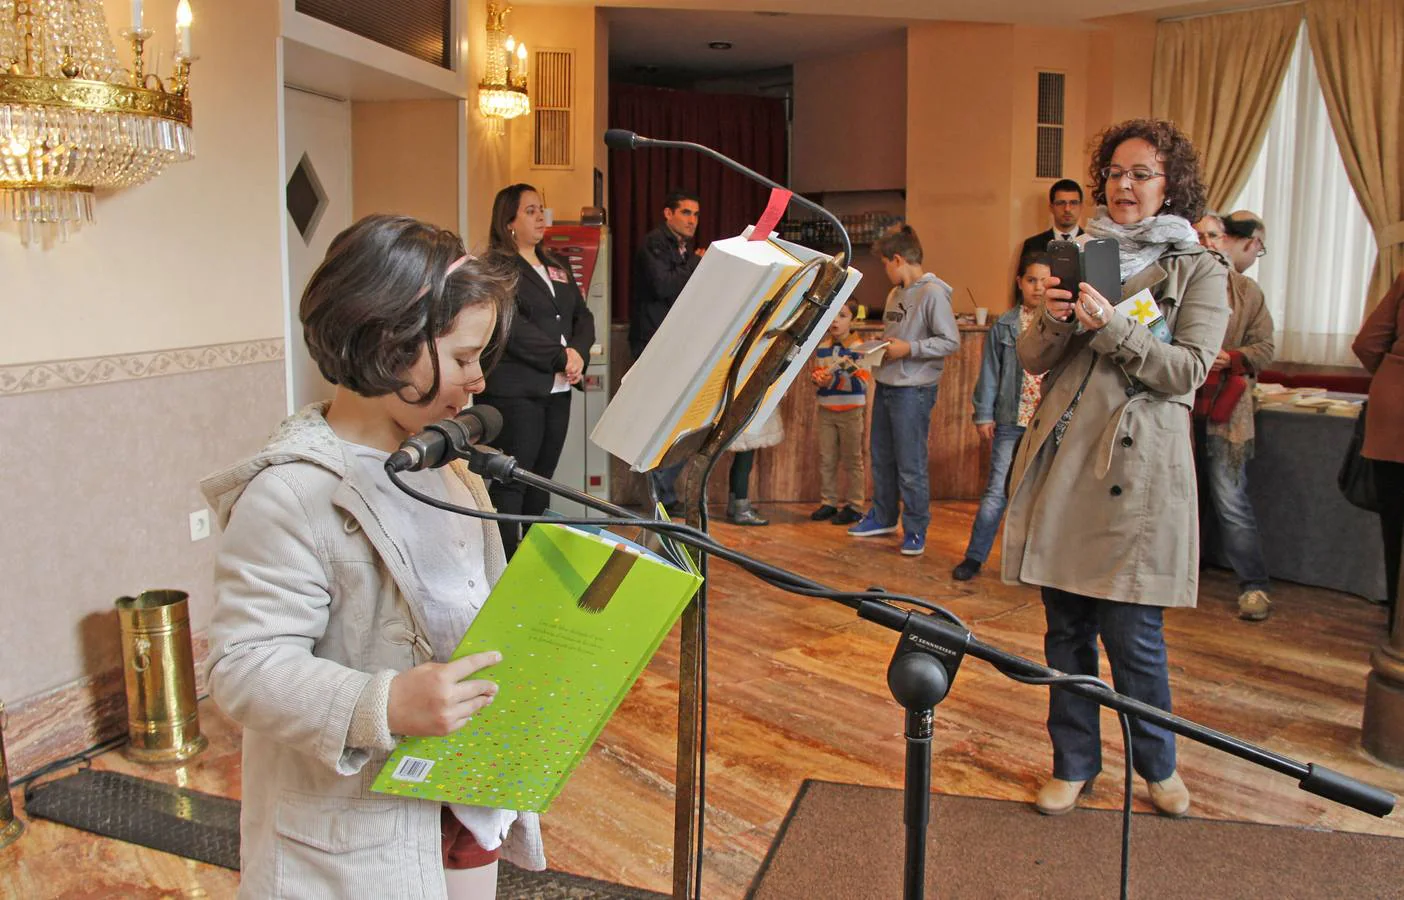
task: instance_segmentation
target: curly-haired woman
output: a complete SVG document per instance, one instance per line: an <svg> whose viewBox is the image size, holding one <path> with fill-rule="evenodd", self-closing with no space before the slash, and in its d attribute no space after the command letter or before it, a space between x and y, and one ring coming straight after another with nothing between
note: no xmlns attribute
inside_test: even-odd
<svg viewBox="0 0 1404 900"><path fill-rule="evenodd" d="M1029 372L1043 375L1043 400L1021 444L1013 467L1003 557L1004 579L1041 586L1047 624L1045 651L1048 665L1070 674L1097 675L1099 634L1108 655L1116 690L1168 712L1171 706L1162 610L1196 605L1199 526L1189 423L1195 391L1205 381L1227 325L1226 272L1199 244L1191 223L1202 215L1205 194L1194 147L1174 125L1165 121L1133 120L1114 125L1099 137L1090 172L1096 211L1086 230L1092 238L1114 238L1120 247L1121 296L1105 299L1090 284L1060 285L1050 278L1042 313L1018 340L1019 358ZM1045 814L1061 814L1074 808L1101 768L1099 708L1094 702L1056 688L1051 691L1048 728L1054 751L1053 776L1040 790L1035 806ZM1151 804L1164 815L1184 815L1190 796L1177 772L1174 734L1143 720L1131 720L1135 770L1148 781ZM1134 297L1140 309L1159 312L1164 321L1146 324L1113 308Z"/></svg>

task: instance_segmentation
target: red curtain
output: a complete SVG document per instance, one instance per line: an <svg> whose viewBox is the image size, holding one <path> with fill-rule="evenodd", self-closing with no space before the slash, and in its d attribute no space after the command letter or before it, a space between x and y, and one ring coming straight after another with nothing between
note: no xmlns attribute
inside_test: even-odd
<svg viewBox="0 0 1404 900"><path fill-rule="evenodd" d="M663 202L670 191L677 189L695 192L700 198L699 246L737 234L759 217L768 200L770 190L696 152L666 149L642 149L631 151L610 150L609 218L612 236L613 315L616 323L628 320L632 256L645 234L662 223ZM610 127L631 130L645 137L701 143L782 184L786 182L787 132L784 101L750 96L699 93L615 83L610 89Z"/></svg>

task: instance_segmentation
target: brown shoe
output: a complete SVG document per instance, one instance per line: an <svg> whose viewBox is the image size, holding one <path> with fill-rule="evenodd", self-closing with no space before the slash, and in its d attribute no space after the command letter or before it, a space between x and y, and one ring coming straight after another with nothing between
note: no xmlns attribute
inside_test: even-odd
<svg viewBox="0 0 1404 900"><path fill-rule="evenodd" d="M1266 592L1258 589L1242 592L1238 598L1239 618L1250 621L1261 621L1267 619L1270 614L1271 601Z"/></svg>
<svg viewBox="0 0 1404 900"><path fill-rule="evenodd" d="M1190 797L1186 787L1177 772L1161 782L1148 783L1149 797L1152 805L1159 814L1170 817L1180 817L1185 815L1190 805Z"/></svg>
<svg viewBox="0 0 1404 900"><path fill-rule="evenodd" d="M1042 814L1052 816L1063 815L1076 807L1081 796L1091 791L1092 779L1084 781L1068 781L1052 777L1040 790L1035 801L1036 809Z"/></svg>

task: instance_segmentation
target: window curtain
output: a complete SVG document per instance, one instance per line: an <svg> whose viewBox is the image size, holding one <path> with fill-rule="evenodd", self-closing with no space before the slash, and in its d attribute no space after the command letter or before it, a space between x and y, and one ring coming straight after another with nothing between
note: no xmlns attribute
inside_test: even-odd
<svg viewBox="0 0 1404 900"><path fill-rule="evenodd" d="M1262 150L1242 193L1222 208L1223 213L1244 208L1263 217L1268 253L1245 273L1261 284L1276 327L1277 358L1284 361L1349 366L1358 364L1349 348L1362 319L1375 249L1373 234L1343 164L1312 59L1312 47L1303 34L1296 43L1267 131Z"/></svg>
<svg viewBox="0 0 1404 900"><path fill-rule="evenodd" d="M1173 121L1191 137L1200 155L1205 174L1210 208L1220 208L1240 191L1257 156L1303 14L1301 3L1267 9L1162 22L1157 27L1152 86L1152 115Z"/></svg>
<svg viewBox="0 0 1404 900"><path fill-rule="evenodd" d="M1364 313L1372 310L1404 267L1404 154L1400 154L1404 138L1404 3L1399 0L1310 0L1307 6L1307 26L1326 105L1349 178L1373 229L1379 254L1374 266Z"/></svg>
<svg viewBox="0 0 1404 900"><path fill-rule="evenodd" d="M663 223L662 212L666 195L674 189L688 190L700 196L699 246L704 247L714 239L736 235L759 217L768 200L770 190L698 153L679 150L643 149L631 151L610 150L610 220L612 237L612 307L616 323L628 320L632 256L646 234ZM788 134L784 100L741 95L709 94L615 83L610 89L610 127L632 130L646 137L701 143L782 184L787 181Z"/></svg>

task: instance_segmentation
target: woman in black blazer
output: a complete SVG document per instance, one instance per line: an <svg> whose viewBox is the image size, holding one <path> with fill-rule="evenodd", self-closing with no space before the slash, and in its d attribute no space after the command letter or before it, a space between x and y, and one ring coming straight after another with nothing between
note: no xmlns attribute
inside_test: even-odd
<svg viewBox="0 0 1404 900"><path fill-rule="evenodd" d="M513 259L519 274L514 316L501 358L487 376L487 389L474 401L497 408L503 415L503 428L495 445L527 470L551 478L561 455L569 423L572 387L583 390L582 378L595 337L594 322L568 265L539 247L547 226L540 192L528 184L514 184L499 191L494 201L489 251ZM498 512L541 515L547 507L549 496L543 491L522 485L490 482L489 491ZM520 540L520 529L515 523L500 523L505 549L510 557Z"/></svg>

